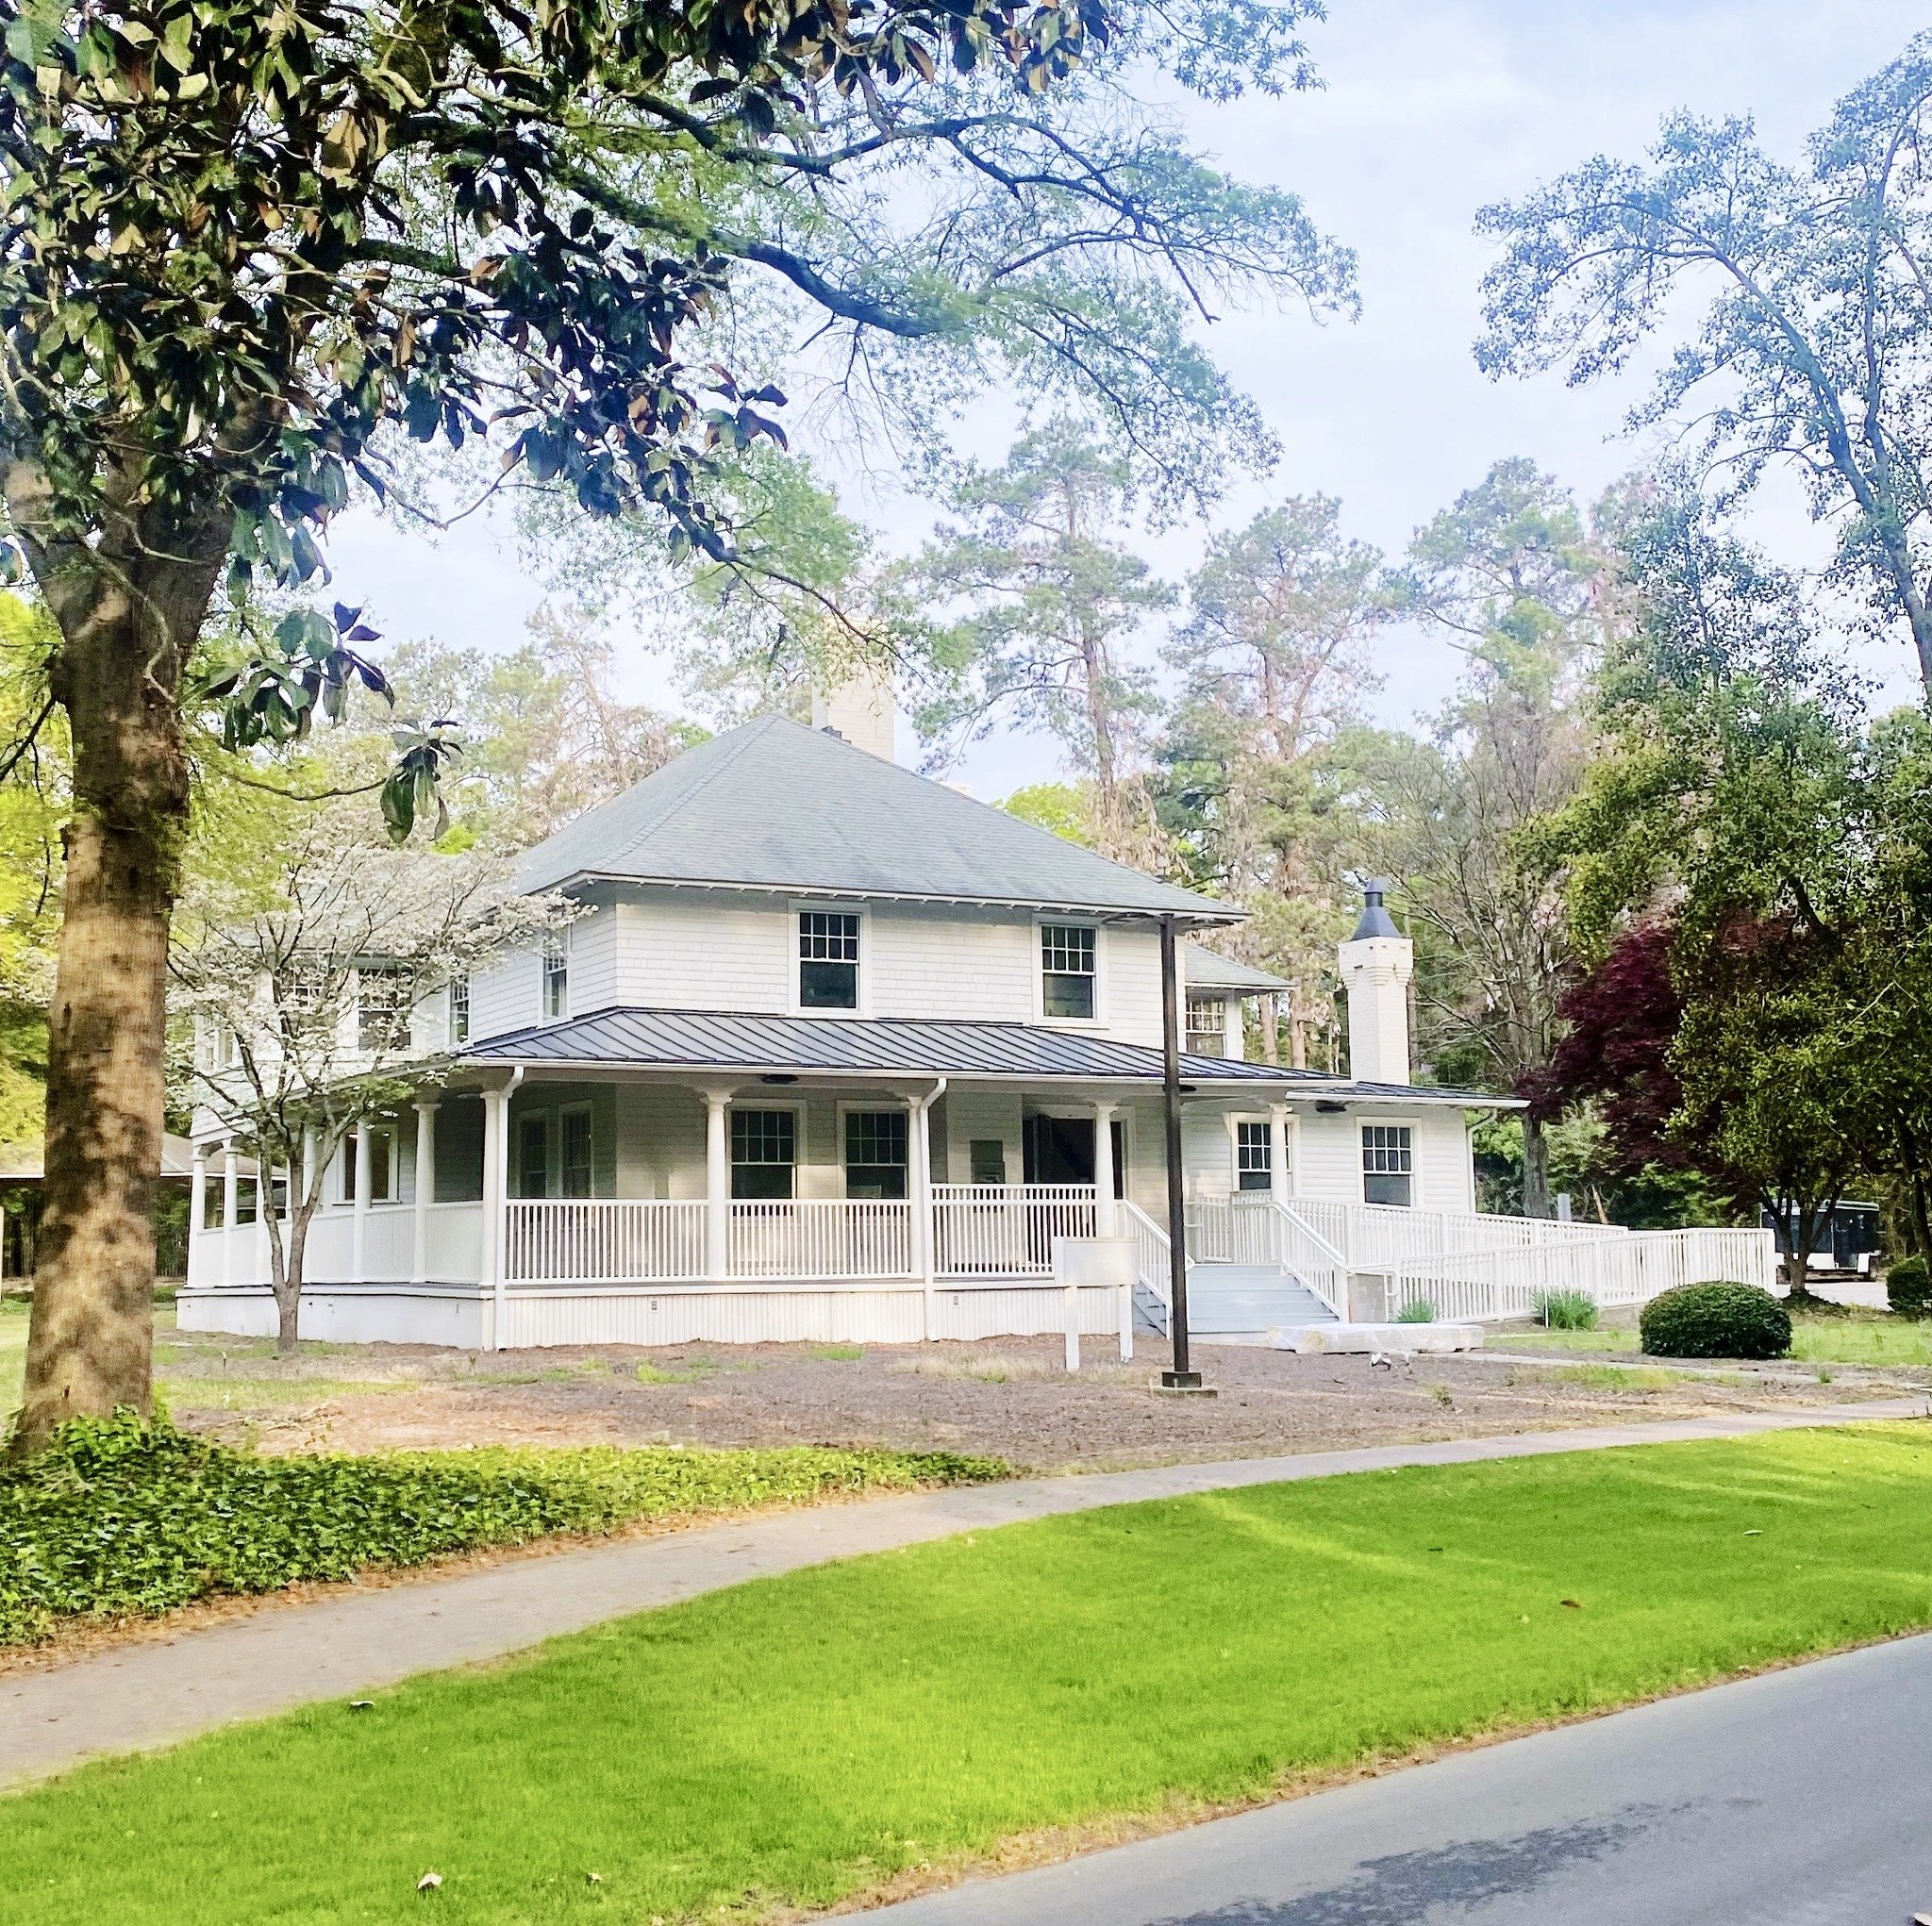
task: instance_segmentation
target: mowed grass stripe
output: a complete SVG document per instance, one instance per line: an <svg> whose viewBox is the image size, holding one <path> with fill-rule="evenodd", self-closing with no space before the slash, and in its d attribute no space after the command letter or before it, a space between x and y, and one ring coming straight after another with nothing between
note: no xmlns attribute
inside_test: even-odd
<svg viewBox="0 0 1932 1926"><path fill-rule="evenodd" d="M1354 1476L1128 1507L1023 1525L748 1586L575 1636L504 1667L416 1681L358 1714L338 1703L204 1739L165 1756L93 1767L0 1804L0 1918L9 1920L273 1921L682 1919L724 1906L745 1918L776 1903L827 1903L911 1866L973 1856L1019 1831L1263 1795L1288 1775L1600 1708L1932 1623L1932 1426L1900 1425ZM431 1899L413 1890L429 1868L445 1882Z"/></svg>

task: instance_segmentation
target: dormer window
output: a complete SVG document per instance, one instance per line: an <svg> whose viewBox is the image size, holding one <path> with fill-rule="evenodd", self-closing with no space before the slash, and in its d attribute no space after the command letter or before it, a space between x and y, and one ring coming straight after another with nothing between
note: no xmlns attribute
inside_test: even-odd
<svg viewBox="0 0 1932 1926"><path fill-rule="evenodd" d="M1045 924L1041 925L1042 1010L1046 1018L1092 1019L1095 1013L1096 931L1086 925Z"/></svg>
<svg viewBox="0 0 1932 1926"><path fill-rule="evenodd" d="M856 1010L858 1006L859 916L855 913L806 911L798 914L799 1008L806 1010Z"/></svg>
<svg viewBox="0 0 1932 1926"><path fill-rule="evenodd" d="M569 1014L569 948L567 933L558 933L546 939L541 958L541 1007L544 1020L551 1022L566 1020Z"/></svg>

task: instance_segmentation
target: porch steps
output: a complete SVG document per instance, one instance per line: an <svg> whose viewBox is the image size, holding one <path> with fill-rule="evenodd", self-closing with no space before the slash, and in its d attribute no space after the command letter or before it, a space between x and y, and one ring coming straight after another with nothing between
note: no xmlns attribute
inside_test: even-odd
<svg viewBox="0 0 1932 1926"><path fill-rule="evenodd" d="M1261 1339L1274 1330L1292 1330L1337 1321L1332 1312L1291 1274L1273 1267L1195 1262L1189 1280L1190 1324L1192 1334L1206 1340Z"/></svg>

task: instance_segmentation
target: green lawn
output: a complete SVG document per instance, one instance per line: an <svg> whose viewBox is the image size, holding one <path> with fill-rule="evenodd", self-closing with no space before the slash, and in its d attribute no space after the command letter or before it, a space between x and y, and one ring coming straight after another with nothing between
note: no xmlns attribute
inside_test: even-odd
<svg viewBox="0 0 1932 1926"><path fill-rule="evenodd" d="M5 1803L0 1919L154 1922L655 1919L832 1901L908 1867L972 1855L1022 1830L1261 1794L1287 1774L1586 1710L1932 1623L1932 1426L1897 1426L1343 1477L1094 1513L1002 1530L748 1586L558 1642L526 1661L413 1682L358 1713L338 1702L141 1761L95 1766ZM432 1869L445 1884L419 1900L415 1883Z"/></svg>
<svg viewBox="0 0 1932 1926"><path fill-rule="evenodd" d="M1846 1317L1800 1317L1793 1320L1791 1360L1809 1363L1932 1366L1932 1321L1903 1320L1879 1313ZM1497 1351L1638 1353L1639 1335L1635 1327L1589 1331L1498 1330L1489 1333L1488 1345Z"/></svg>

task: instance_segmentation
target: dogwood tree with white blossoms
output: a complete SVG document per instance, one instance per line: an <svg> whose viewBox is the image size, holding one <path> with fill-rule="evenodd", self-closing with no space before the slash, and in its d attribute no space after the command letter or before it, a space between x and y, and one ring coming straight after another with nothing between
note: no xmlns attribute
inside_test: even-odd
<svg viewBox="0 0 1932 1926"><path fill-rule="evenodd" d="M454 855L372 846L334 812L312 817L297 830L272 882L212 880L197 885L181 903L171 961L177 1089L197 1108L212 1112L256 1160L282 1351L294 1348L308 1231L332 1161L352 1133L446 1079L452 1045L441 1015L448 988L504 950L537 948L577 913L562 897L516 893L506 858L477 850ZM275 1193L286 1172L286 1204Z"/></svg>

